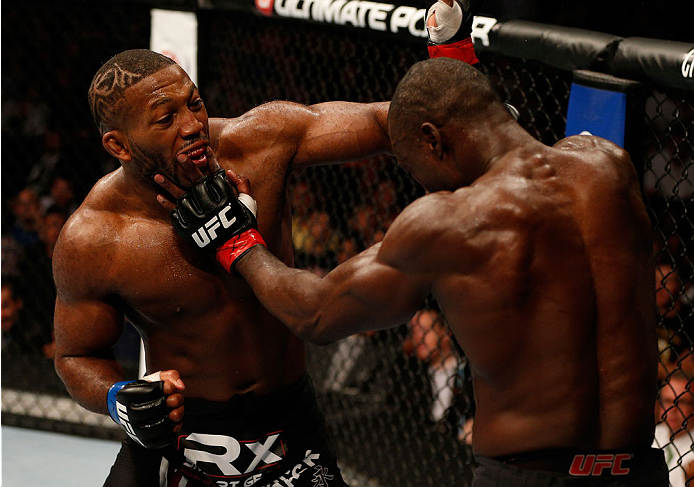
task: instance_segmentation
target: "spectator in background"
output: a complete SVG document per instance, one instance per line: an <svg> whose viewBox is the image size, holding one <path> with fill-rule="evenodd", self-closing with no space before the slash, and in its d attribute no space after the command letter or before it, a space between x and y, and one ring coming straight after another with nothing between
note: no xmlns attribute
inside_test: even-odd
<svg viewBox="0 0 694 487"><path fill-rule="evenodd" d="M52 182L58 170L61 159L62 136L57 130L51 130L45 133L43 144L43 151L27 176L27 185L40 195L48 194Z"/></svg>
<svg viewBox="0 0 694 487"><path fill-rule="evenodd" d="M669 476L671 487L685 487L694 477L694 393L690 376L679 367L671 371L667 380L660 389L660 397L656 404L656 421L661 421L656 425L654 446L663 449L665 453L665 458L670 472Z"/></svg>
<svg viewBox="0 0 694 487"><path fill-rule="evenodd" d="M67 215L58 206L49 207L41 221L41 225L39 231L39 236L43 249L44 253L49 260L52 260L53 250L61 230L67 219Z"/></svg>
<svg viewBox="0 0 694 487"><path fill-rule="evenodd" d="M58 174L52 180L48 194L44 196L40 199L41 207L45 212L52 208L58 209L65 215L69 217L77 208L79 204L76 200L75 193L72 181L62 175Z"/></svg>
<svg viewBox="0 0 694 487"><path fill-rule="evenodd" d="M453 405L455 389L458 378L460 360L452 345L451 334L439 311L432 309L422 309L416 313L408 323L411 332L403 344L403 349L407 355L414 355L428 366L427 372L433 401L430 413L430 419L437 423L445 418L446 411Z"/></svg>
<svg viewBox="0 0 694 487"><path fill-rule="evenodd" d="M655 271L655 296L657 315L659 321L658 332L659 337L658 341L660 350L662 354L661 360L671 360L675 358L674 353L678 356L691 354L692 346L692 320L687 318L692 314L692 287L682 279L679 267L666 263L661 262L656 264Z"/></svg>
<svg viewBox="0 0 694 487"><path fill-rule="evenodd" d="M656 265L655 275L656 281L656 305L659 316L665 319L670 319L677 316L681 308L680 292L683 288L683 284L678 274L672 266L668 264L660 263Z"/></svg>
<svg viewBox="0 0 694 487"><path fill-rule="evenodd" d="M354 239L366 246L370 246L382 240L383 236L383 232L379 223L380 216L374 206L366 204L355 208L353 215L349 218L348 223L350 229L350 233L354 236Z"/></svg>
<svg viewBox="0 0 694 487"><path fill-rule="evenodd" d="M1 314L2 336L2 354L13 355L17 353L28 354L39 353L43 342L37 332L38 328L35 323L30 322L24 310L24 301L19 293L19 286L14 278L3 276L1 286Z"/></svg>
<svg viewBox="0 0 694 487"><path fill-rule="evenodd" d="M350 336L340 341L330 359L322 386L323 390L355 395L368 388L368 383L379 364L377 359L378 354L372 350L375 332L366 332Z"/></svg>
<svg viewBox="0 0 694 487"><path fill-rule="evenodd" d="M26 247L35 244L39 241L38 231L41 215L39 199L37 194L33 189L26 187L20 191L11 203L14 219L13 227L10 232L13 239L22 247Z"/></svg>
<svg viewBox="0 0 694 487"><path fill-rule="evenodd" d="M2 276L19 276L19 266L22 256L22 246L9 234L3 234L1 238L1 248L0 252L1 260L1 270Z"/></svg>
<svg viewBox="0 0 694 487"><path fill-rule="evenodd" d="M312 267L318 267L322 269L318 274L323 275L327 272L327 267L328 263L326 259L333 259L340 247L341 238L331 224L330 217L327 212L320 210L314 210L309 213L307 217L300 216L293 219L292 226L292 240L296 254L302 254L303 258L307 258L307 264Z"/></svg>
<svg viewBox="0 0 694 487"><path fill-rule="evenodd" d="M57 207L52 207L47 210L46 214L39 218L38 227L39 241L32 245L26 247L20 266L20 275L24 277L25 287L22 291L28 317L38 326L38 332L43 344L50 343L52 339L51 331L52 327L54 306L56 297L52 271L52 261L54 247L61 230L66 221L66 216Z"/></svg>

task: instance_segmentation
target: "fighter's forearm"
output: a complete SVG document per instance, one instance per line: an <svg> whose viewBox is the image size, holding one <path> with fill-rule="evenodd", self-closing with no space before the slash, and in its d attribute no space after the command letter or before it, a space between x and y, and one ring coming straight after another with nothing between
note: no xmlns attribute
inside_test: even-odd
<svg viewBox="0 0 694 487"><path fill-rule="evenodd" d="M245 279L265 308L288 327L293 333L310 342L323 345L361 331L350 326L349 322L338 322L332 318L336 315L334 307L339 307L334 298L335 288L321 278L307 271L288 267L263 247L257 245L237 263L235 270Z"/></svg>
<svg viewBox="0 0 694 487"><path fill-rule="evenodd" d="M108 415L107 394L110 387L116 382L123 380L124 376L123 369L114 358L106 358L79 356L68 356L56 355L55 363L56 371L64 383L68 391L75 401L88 410L98 413Z"/></svg>

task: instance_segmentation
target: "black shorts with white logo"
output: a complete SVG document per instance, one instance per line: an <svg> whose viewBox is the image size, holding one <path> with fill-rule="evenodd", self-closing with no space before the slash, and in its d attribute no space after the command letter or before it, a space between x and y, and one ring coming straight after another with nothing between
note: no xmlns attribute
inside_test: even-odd
<svg viewBox="0 0 694 487"><path fill-rule="evenodd" d="M605 451L585 452L561 450L552 450L529 452L494 458L476 456L477 465L473 479L472 487L514 487L526 486L543 487L547 486L588 487L669 487L668 470L662 450L648 448L636 451Z"/></svg>
<svg viewBox="0 0 694 487"><path fill-rule="evenodd" d="M319 410L311 380L306 374L297 383L259 398L252 393L234 396L226 403L186 398L183 428L177 439L176 450L147 450L128 439L124 442L104 487L147 487L164 485L168 487L192 487L198 485L211 485L217 487L337 487L347 485L342 478L325 424L324 416ZM177 459L181 454L206 474L208 484L195 482L189 477L182 476Z"/></svg>

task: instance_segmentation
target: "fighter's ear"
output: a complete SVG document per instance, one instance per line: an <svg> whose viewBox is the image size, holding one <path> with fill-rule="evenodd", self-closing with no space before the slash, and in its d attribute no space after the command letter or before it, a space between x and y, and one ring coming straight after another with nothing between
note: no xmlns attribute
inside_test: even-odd
<svg viewBox="0 0 694 487"><path fill-rule="evenodd" d="M102 139L102 144L108 153L122 161L131 161L132 156L127 139L123 133L118 130L112 130L103 134Z"/></svg>
<svg viewBox="0 0 694 487"><path fill-rule="evenodd" d="M421 132L428 147L433 154L439 159L443 159L443 153L442 134L436 126L430 122L425 122L420 127Z"/></svg>

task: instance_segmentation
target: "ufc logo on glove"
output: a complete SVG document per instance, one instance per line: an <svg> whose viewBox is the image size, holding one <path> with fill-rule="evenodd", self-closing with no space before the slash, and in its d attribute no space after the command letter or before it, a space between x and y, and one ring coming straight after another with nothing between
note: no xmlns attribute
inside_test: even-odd
<svg viewBox="0 0 694 487"><path fill-rule="evenodd" d="M256 218L257 204L249 194L241 193L237 197L228 181L224 169L213 174L206 176L190 188L189 192L178 198L176 208L171 213L171 220L177 234L190 245L216 252L216 258L228 272L232 271L236 261L256 245L267 246L258 232Z"/></svg>
<svg viewBox="0 0 694 487"><path fill-rule="evenodd" d="M192 236L195 243L199 248L204 248L213 240L217 239L217 234L216 230L220 227L224 229L227 229L233 225L237 220L236 215L229 220L226 216L228 212L232 209L231 205L227 205L215 216L198 229Z"/></svg>

